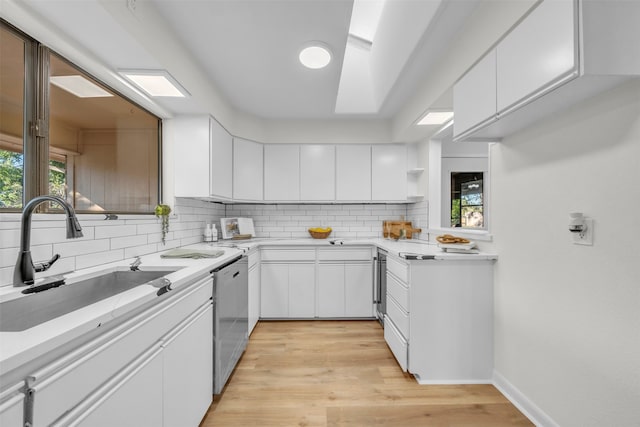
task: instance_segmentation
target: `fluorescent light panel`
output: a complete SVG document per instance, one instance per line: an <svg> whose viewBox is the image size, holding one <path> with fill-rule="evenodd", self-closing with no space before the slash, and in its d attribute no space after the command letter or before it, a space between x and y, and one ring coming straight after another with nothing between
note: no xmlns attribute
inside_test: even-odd
<svg viewBox="0 0 640 427"><path fill-rule="evenodd" d="M165 70L120 70L119 73L136 86L152 97L186 97L190 95L188 91L183 87Z"/></svg>
<svg viewBox="0 0 640 427"><path fill-rule="evenodd" d="M82 98L111 97L113 95L101 87L80 75L72 75L68 76L53 76L49 77L50 83L78 97Z"/></svg>
<svg viewBox="0 0 640 427"><path fill-rule="evenodd" d="M416 125L440 125L445 123L453 118L454 113L450 111L429 111Z"/></svg>

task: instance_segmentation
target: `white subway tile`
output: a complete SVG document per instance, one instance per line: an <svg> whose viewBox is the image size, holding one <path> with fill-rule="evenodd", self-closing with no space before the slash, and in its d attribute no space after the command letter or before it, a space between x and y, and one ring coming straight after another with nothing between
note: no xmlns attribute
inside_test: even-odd
<svg viewBox="0 0 640 427"><path fill-rule="evenodd" d="M95 253L84 255L80 255L76 257L76 269L82 269L91 267L103 264L117 261L124 260L124 249L116 249L118 250L99 252L101 253Z"/></svg>
<svg viewBox="0 0 640 427"><path fill-rule="evenodd" d="M95 239L109 238L116 237L121 237L128 236L136 234L136 225L123 225L111 226L107 226L95 227L94 234Z"/></svg>
<svg viewBox="0 0 640 427"><path fill-rule="evenodd" d="M138 246L146 245L148 242L146 235L132 235L134 236L122 237L114 238L110 239L110 248L111 250L124 248Z"/></svg>
<svg viewBox="0 0 640 427"><path fill-rule="evenodd" d="M63 243L55 243L53 247L54 253L58 253L65 257L74 256L78 256L100 252L109 251L109 240L107 239L83 241L76 241L72 240L67 240Z"/></svg>
<svg viewBox="0 0 640 427"><path fill-rule="evenodd" d="M138 246L126 248L124 250L124 257L125 259L157 252L158 250L158 244L150 244L148 245Z"/></svg>
<svg viewBox="0 0 640 427"><path fill-rule="evenodd" d="M5 268L0 268L0 287L5 286L11 286L13 281L14 267L3 267Z"/></svg>

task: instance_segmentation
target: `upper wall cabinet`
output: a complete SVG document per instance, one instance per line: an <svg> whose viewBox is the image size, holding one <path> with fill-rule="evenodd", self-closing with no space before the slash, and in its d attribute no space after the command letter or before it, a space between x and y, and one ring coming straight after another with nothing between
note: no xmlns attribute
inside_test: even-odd
<svg viewBox="0 0 640 427"><path fill-rule="evenodd" d="M255 142L239 138L233 138L233 199L241 201L263 201L263 167L264 163L263 154L263 145Z"/></svg>
<svg viewBox="0 0 640 427"><path fill-rule="evenodd" d="M306 201L331 201L335 200L335 187L336 163L335 154L336 150L334 145L300 145L300 199Z"/></svg>
<svg viewBox="0 0 640 427"><path fill-rule="evenodd" d="M341 201L371 201L371 172L372 168L371 157L371 145L336 145L336 200Z"/></svg>
<svg viewBox="0 0 640 427"><path fill-rule="evenodd" d="M408 184L407 173L407 145L399 144L392 145L372 145L371 150L371 199L374 201L406 201Z"/></svg>
<svg viewBox="0 0 640 427"><path fill-rule="evenodd" d="M454 137L487 124L496 119L496 53L494 49L483 58L456 83L453 89L453 99L455 110L455 119L453 125Z"/></svg>
<svg viewBox="0 0 640 427"><path fill-rule="evenodd" d="M640 57L637 53L640 36L640 2L632 1L609 2L601 0L577 1L544 0L536 7L454 86L454 140L475 139L498 140L600 92L615 86L629 76L640 75ZM490 85L492 72L496 75L495 95L496 109L492 116L488 109L495 96L486 93L490 88L471 87L478 85ZM488 97L480 101L479 96Z"/></svg>
<svg viewBox="0 0 640 427"><path fill-rule="evenodd" d="M297 145L268 144L264 146L264 201L296 201L300 200L300 147Z"/></svg>
<svg viewBox="0 0 640 427"><path fill-rule="evenodd" d="M174 147L175 171L174 175L175 195L179 197L211 197L223 200L230 200L232 196L232 160L233 156L232 137L219 123L209 116L197 116L193 117L179 117L171 120L171 127L175 136L174 141Z"/></svg>

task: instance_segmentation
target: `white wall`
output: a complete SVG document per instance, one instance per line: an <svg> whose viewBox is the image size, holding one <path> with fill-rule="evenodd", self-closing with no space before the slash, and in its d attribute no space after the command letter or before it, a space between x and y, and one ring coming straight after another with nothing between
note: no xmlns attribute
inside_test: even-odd
<svg viewBox="0 0 640 427"><path fill-rule="evenodd" d="M536 409L541 423L568 426L638 426L640 422L640 282L638 271L640 259L640 81L625 85L505 139L491 148L492 229L495 249L500 257L495 268L495 368L502 385L509 385ZM595 219L594 246L573 245L567 228L569 211L580 211Z"/></svg>

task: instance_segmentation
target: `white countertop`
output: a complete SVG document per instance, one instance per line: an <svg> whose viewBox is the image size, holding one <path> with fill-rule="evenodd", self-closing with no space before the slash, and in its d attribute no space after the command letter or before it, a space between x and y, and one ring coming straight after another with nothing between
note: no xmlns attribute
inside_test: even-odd
<svg viewBox="0 0 640 427"><path fill-rule="evenodd" d="M47 353L96 328L157 298L157 288L149 285L142 285L25 330L17 332L0 332L0 375L7 373ZM204 243L187 246L191 249L224 249L224 254L217 258L192 259L166 258L160 257L163 252L142 256L140 269L164 269L179 267L180 269L165 276L172 284L172 290L178 289L186 283L190 283L209 274L211 270L241 254L256 247L295 246L333 247L330 241L335 241L335 247L362 245L375 246L397 256L408 253L433 256L437 260L498 259L495 254L482 253L478 254L455 254L445 253L435 245L415 240L406 240L396 241L385 239L308 239L256 239L232 241L222 241L212 244ZM69 282L74 278L127 267L134 259L129 259L82 270L64 276ZM24 288L8 287L0 288L0 300L5 301L29 296L21 293Z"/></svg>

